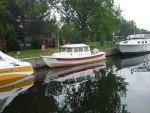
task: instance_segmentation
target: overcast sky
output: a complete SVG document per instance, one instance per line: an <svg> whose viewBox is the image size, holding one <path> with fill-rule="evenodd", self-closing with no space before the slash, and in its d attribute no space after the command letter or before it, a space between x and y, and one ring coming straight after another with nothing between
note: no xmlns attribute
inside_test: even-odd
<svg viewBox="0 0 150 113"><path fill-rule="evenodd" d="M134 20L132 21L136 22L136 24L138 28L142 28L150 31L150 0L114 0L115 4L116 5L120 4L120 8L122 9L122 17L123 15L125 19L128 20Z"/></svg>

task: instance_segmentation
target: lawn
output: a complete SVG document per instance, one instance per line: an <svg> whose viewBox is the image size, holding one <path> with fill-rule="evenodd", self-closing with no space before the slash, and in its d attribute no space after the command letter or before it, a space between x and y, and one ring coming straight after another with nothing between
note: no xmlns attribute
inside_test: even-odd
<svg viewBox="0 0 150 113"><path fill-rule="evenodd" d="M21 50L19 55L18 56L19 59L27 58L38 57L41 55L50 55L55 52L59 50L55 48L54 49L50 49L50 51L46 52L44 52L40 49L24 50ZM8 55L13 56L11 57L17 58L17 55L13 52L8 52Z"/></svg>

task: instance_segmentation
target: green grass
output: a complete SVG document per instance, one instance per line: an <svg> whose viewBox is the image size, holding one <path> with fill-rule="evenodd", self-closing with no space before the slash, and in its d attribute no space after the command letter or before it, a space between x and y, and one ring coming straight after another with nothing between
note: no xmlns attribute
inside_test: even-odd
<svg viewBox="0 0 150 113"><path fill-rule="evenodd" d="M18 56L19 59L28 58L36 57L40 57L40 55L50 55L55 52L59 50L57 49L50 49L50 52L44 52L40 49L33 49L31 50L21 50L19 55ZM17 57L16 54L12 51L13 52L8 52L8 56L9 55L15 58Z"/></svg>
<svg viewBox="0 0 150 113"><path fill-rule="evenodd" d="M21 50L19 55L18 56L19 59L27 58L40 57L40 55L51 55L53 53L58 51L58 48L50 48L50 52L44 52L40 49L23 49ZM94 45L96 46L91 46L91 51L93 48L97 48L101 50L104 49L110 48L114 48L116 46L111 45L113 44L107 43L103 46L102 46ZM17 57L16 54L15 55L13 51L9 52L8 51L8 55L9 55L15 58Z"/></svg>

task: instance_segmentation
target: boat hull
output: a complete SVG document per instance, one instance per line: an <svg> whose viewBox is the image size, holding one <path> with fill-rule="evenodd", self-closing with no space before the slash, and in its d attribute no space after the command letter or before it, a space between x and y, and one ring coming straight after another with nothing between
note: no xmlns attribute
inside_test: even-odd
<svg viewBox="0 0 150 113"><path fill-rule="evenodd" d="M21 62L23 61L15 62L15 66L14 64L10 62L5 61L1 62L3 61L0 62L4 65L0 66L0 77L2 73L3 74L6 73L4 74L12 73L16 74L15 73L25 72L29 74L31 74L35 71L34 70L31 64L27 62Z"/></svg>
<svg viewBox="0 0 150 113"><path fill-rule="evenodd" d="M137 54L146 53L150 53L150 43L149 45L147 44L117 44L117 47L120 53L123 54Z"/></svg>
<svg viewBox="0 0 150 113"><path fill-rule="evenodd" d="M17 59L15 59L12 57L5 54L1 52L0 53L0 76L4 74L4 73L7 74L12 73L17 74L18 73L25 72L30 75L31 74L35 71L34 70L32 64L28 63L30 62L21 61Z"/></svg>
<svg viewBox="0 0 150 113"><path fill-rule="evenodd" d="M91 55L86 57L70 58L55 58L51 56L42 56L42 57L44 61L49 67L54 68L58 67L69 66L83 64L94 62L99 61L101 61L105 59L105 54L104 53L100 53L100 54Z"/></svg>

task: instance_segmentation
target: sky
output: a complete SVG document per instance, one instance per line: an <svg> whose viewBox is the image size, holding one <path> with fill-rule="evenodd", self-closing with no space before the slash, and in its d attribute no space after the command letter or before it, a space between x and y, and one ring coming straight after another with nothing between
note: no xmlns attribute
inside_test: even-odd
<svg viewBox="0 0 150 113"><path fill-rule="evenodd" d="M121 4L120 5L120 9L122 9L122 13L121 13L123 17L127 20L134 20L132 21L136 22L137 27L142 29L146 29L146 30L150 31L150 0L114 0L114 4L117 5Z"/></svg>

